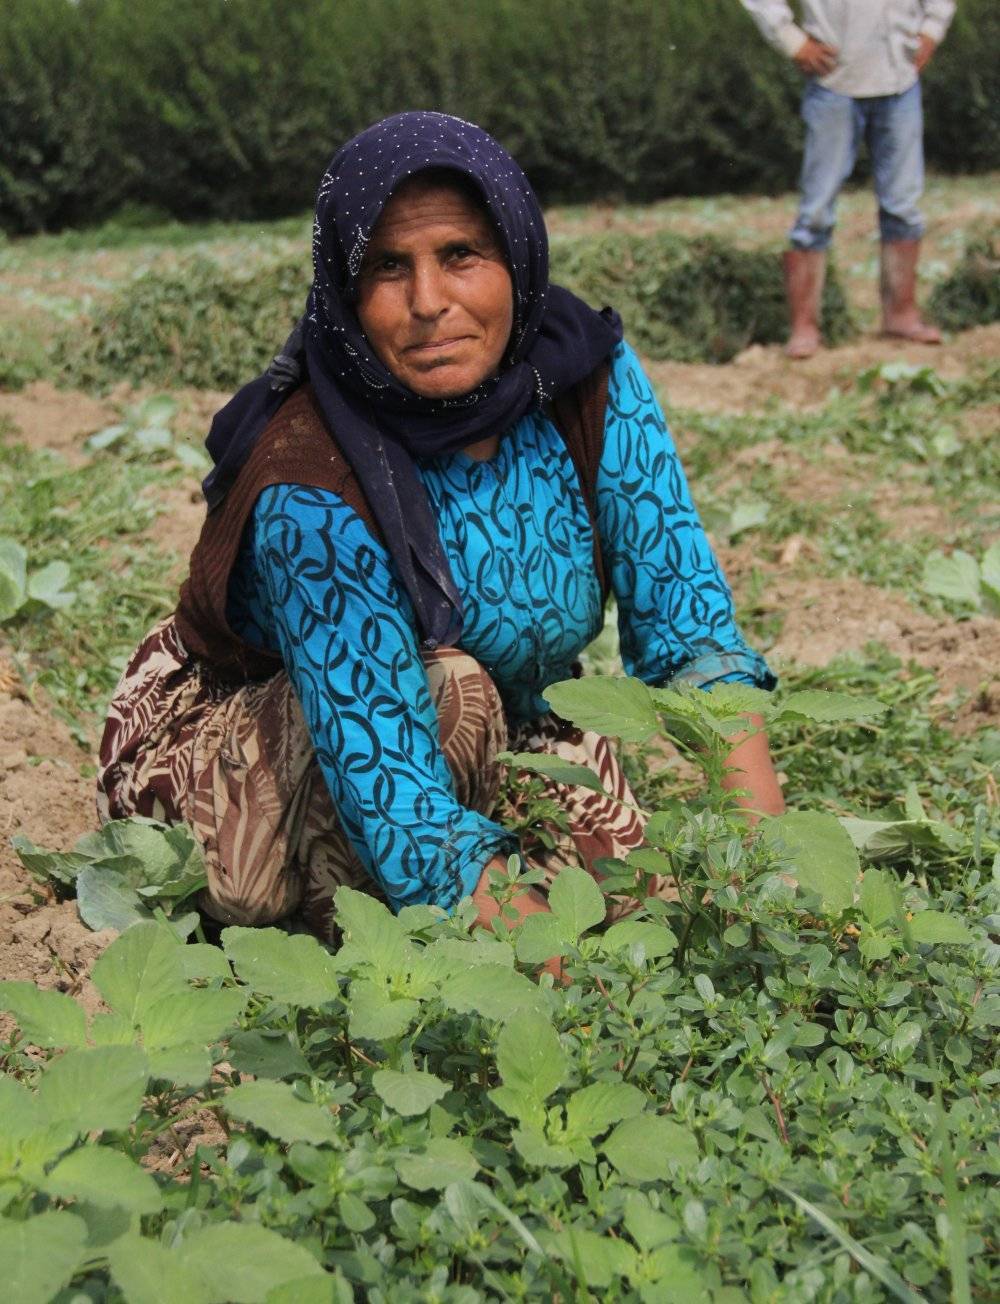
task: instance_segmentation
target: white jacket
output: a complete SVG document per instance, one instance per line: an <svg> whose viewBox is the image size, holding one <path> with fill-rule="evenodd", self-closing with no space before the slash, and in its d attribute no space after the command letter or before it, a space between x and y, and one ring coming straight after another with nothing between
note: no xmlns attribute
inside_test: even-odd
<svg viewBox="0 0 1000 1304"><path fill-rule="evenodd" d="M801 0L801 24L796 22L791 6L783 0L741 0L768 41L792 58L808 35L838 50L838 63L833 72L819 79L821 84L831 90L857 98L903 93L916 81L917 75L913 62L920 35L927 34L938 44L943 40L955 11L955 0Z"/></svg>

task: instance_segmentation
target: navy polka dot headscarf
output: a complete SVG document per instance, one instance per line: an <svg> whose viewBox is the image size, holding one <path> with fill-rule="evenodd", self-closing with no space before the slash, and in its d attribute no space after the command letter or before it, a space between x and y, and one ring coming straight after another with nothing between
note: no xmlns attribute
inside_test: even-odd
<svg viewBox="0 0 1000 1304"><path fill-rule="evenodd" d="M210 508L221 501L260 434L292 385L308 377L329 425L364 490L413 605L425 646L455 643L461 632L461 607L427 497L412 458L450 453L510 428L518 418L571 387L607 358L622 334L616 314L596 312L566 290L549 284L547 235L537 199L522 169L487 132L458 118L435 112L406 112L379 121L345 144L334 156L319 186L313 233L314 279L305 315L268 372L242 389L214 419L207 446L216 464L204 485ZM497 232L514 286L514 325L501 372L458 400L420 397L392 375L369 346L353 309L364 252L392 191L411 176L430 169L458 172L477 189Z"/></svg>

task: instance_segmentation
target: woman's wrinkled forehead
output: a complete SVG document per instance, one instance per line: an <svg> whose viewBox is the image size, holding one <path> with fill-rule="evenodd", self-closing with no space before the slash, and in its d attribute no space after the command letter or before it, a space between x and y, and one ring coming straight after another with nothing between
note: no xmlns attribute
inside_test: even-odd
<svg viewBox="0 0 1000 1304"><path fill-rule="evenodd" d="M514 283L519 319L526 323L540 301L543 305L547 283L547 240L542 215L529 181L513 158L483 129L457 118L434 112L407 112L378 121L343 146L334 157L319 186L314 227L314 263L318 280L328 280L337 293L352 297L365 252L381 212L395 189L406 179L423 172L444 170L465 177L479 195L502 240Z"/></svg>

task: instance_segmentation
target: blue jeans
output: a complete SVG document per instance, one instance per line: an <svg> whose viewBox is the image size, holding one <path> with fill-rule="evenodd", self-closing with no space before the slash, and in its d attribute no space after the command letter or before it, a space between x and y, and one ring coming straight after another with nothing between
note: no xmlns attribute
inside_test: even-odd
<svg viewBox="0 0 1000 1304"><path fill-rule="evenodd" d="M925 226L918 206L923 187L922 111L919 80L903 94L859 99L838 94L812 80L807 83L802 102L802 116L806 126L806 140L800 182L800 207L789 238L794 248L822 251L828 247L834 226L837 194L853 170L861 140L866 141L872 161L875 189L879 205L880 236L883 242L920 239Z"/></svg>

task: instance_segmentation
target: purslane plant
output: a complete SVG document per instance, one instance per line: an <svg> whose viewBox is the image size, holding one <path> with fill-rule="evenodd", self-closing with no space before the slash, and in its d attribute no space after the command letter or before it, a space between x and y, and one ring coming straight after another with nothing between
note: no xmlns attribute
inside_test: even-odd
<svg viewBox="0 0 1000 1304"><path fill-rule="evenodd" d="M1000 863L978 854L933 895L901 865L871 864L839 820L823 811L795 811L750 830L734 808L710 800L699 809L670 806L651 815L647 847L610 871L603 889L617 892L654 872L676 876L679 901L652 902L607 928L602 890L582 871L565 870L552 890L552 913L521 929L469 933L472 912L410 908L395 916L372 898L341 888L336 901L342 940L337 949L276 929L225 929L219 947L183 942L168 924L146 919L127 929L96 964L92 978L107 1008L89 1018L72 998L23 983L0 984L0 1001L17 1023L0 1078L0 1261L24 1304L80 1288L93 1299L216 1301L572 1299L722 1301L988 1298L997 1288L996 1020ZM661 722L704 762L713 784L732 719L762 704L734 690L699 695L586 679L558 690L558 710L582 725L632 737ZM872 718L873 706L811 692L775 700L768 709L818 719ZM562 955L566 986L531 977L551 954ZM216 1138L192 1148L183 1140L192 1119ZM496 886L501 899L519 883L517 862Z"/></svg>

